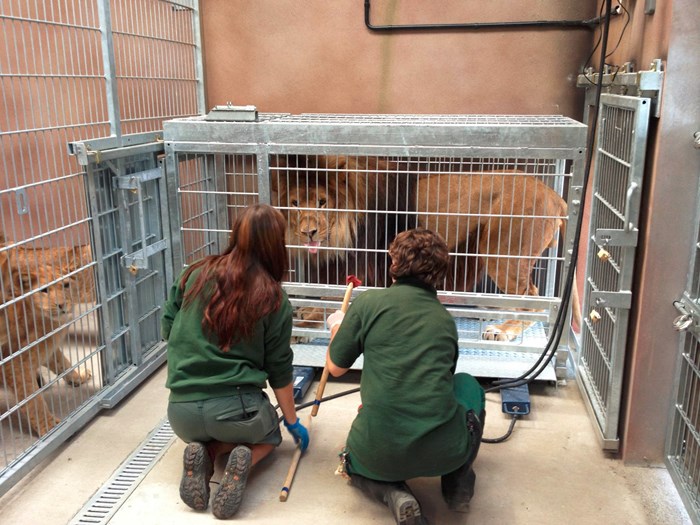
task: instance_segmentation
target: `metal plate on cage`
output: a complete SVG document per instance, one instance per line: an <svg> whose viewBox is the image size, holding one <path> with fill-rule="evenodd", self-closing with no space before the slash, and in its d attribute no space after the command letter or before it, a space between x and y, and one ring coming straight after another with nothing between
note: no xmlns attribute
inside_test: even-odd
<svg viewBox="0 0 700 525"><path fill-rule="evenodd" d="M517 377L528 370L535 362L540 355L535 353L512 351L503 351L476 349L460 348L460 352L457 365L456 372L466 372L476 377L495 378L512 378ZM295 366L308 366L324 368L327 344L312 342L312 343L292 345ZM541 381L557 381L555 367L551 362L536 380ZM363 358L361 355L351 367L352 370L361 370L363 365Z"/></svg>
<svg viewBox="0 0 700 525"><path fill-rule="evenodd" d="M540 352L525 351L514 349L507 350L475 348L464 342L460 342L459 355L456 372L466 372L476 377L495 378L512 378L517 377L529 370L540 356ZM326 338L316 338L307 343L292 345L295 366L309 366L323 368L325 364L326 353L330 341ZM544 349L547 343L547 337L544 328L541 323L536 323L523 333L523 346L540 348ZM477 320L463 318L455 320L460 337L469 332L479 334L479 328L481 323ZM536 380L543 381L557 381L554 363L550 363ZM361 370L363 366L362 354L351 367L352 370Z"/></svg>

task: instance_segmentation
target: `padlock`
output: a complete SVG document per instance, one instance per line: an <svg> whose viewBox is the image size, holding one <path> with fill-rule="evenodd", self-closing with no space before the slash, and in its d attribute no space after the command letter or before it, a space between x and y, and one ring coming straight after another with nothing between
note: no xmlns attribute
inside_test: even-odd
<svg viewBox="0 0 700 525"><path fill-rule="evenodd" d="M601 320L601 316L599 312L598 313L595 309L590 311L589 317L592 323L596 323Z"/></svg>
<svg viewBox="0 0 700 525"><path fill-rule="evenodd" d="M135 276L138 274L138 270L139 270L134 264L130 265L128 269L131 274Z"/></svg>
<svg viewBox="0 0 700 525"><path fill-rule="evenodd" d="M597 255L600 260L604 262L607 262L610 258L610 254L606 249L602 248L598 251Z"/></svg>

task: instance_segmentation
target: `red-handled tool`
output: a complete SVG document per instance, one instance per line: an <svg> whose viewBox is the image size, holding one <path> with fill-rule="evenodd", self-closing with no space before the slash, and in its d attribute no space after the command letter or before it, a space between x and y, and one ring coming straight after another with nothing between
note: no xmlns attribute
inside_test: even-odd
<svg viewBox="0 0 700 525"><path fill-rule="evenodd" d="M280 492L279 500L283 502L287 500L291 486L301 455L301 449L298 445L294 453L293 459L283 486ZM323 373L317 390L313 408L305 424L306 428L310 433L312 420L317 414L329 374L328 367L324 364ZM352 294L353 288L361 285L361 281L354 275L349 275L346 280L347 286L341 307L341 311L345 313L348 308Z"/></svg>

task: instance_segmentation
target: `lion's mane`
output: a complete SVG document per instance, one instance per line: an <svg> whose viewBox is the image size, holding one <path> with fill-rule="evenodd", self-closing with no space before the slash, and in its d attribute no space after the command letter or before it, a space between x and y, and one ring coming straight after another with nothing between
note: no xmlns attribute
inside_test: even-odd
<svg viewBox="0 0 700 525"><path fill-rule="evenodd" d="M416 226L415 214L407 210L413 190L409 186L408 177L401 177L383 162L371 157L334 156L300 157L288 160L281 169L279 160L275 163L279 169L273 170L273 200L287 216L287 243L297 263L297 270L304 273L303 282L326 284L345 284L348 275L355 275L367 286L387 286L390 282L386 250L397 233Z"/></svg>

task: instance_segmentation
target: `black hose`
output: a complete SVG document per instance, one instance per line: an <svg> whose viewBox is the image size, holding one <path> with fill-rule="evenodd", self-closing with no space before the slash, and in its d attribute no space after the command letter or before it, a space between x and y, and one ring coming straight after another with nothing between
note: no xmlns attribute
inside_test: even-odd
<svg viewBox="0 0 700 525"><path fill-rule="evenodd" d="M322 403L328 401L351 394L361 391L359 387L356 387L343 392L338 393L328 396L321 398L320 402ZM316 404L316 400L304 403L295 406L295 410L300 410ZM284 416L281 416L277 419L281 422ZM275 405L274 408L278 409L280 405Z"/></svg>
<svg viewBox="0 0 700 525"><path fill-rule="evenodd" d="M498 22L457 23L447 24L421 24L399 25L373 25L370 21L370 0L365 0L364 8L365 24L368 29L378 32L421 31L431 31L435 30L444 31L467 30L492 30L511 29L516 30L539 29L586 29L591 30L601 23L601 17L584 20L546 20L524 21Z"/></svg>
<svg viewBox="0 0 700 525"><path fill-rule="evenodd" d="M606 8L602 30L600 67L593 112L592 123L589 131L586 160L584 168L583 188L579 207L580 211L576 225L575 240L571 256L571 263L568 271L560 307L555 322L555 329L540 357L531 368L516 378L495 381L493 387L485 388L486 392L529 384L542 373L553 356L560 341L564 325L564 315L568 313L568 309L578 256L583 215L586 199L588 182L591 169L597 124L607 48L611 11L611 0L605 0Z"/></svg>
<svg viewBox="0 0 700 525"><path fill-rule="evenodd" d="M516 422L519 418L519 414L513 414L509 427L507 431L503 436L496 438L483 438L482 436L481 442L484 443L491 443L491 444L504 442L509 438L513 431Z"/></svg>

